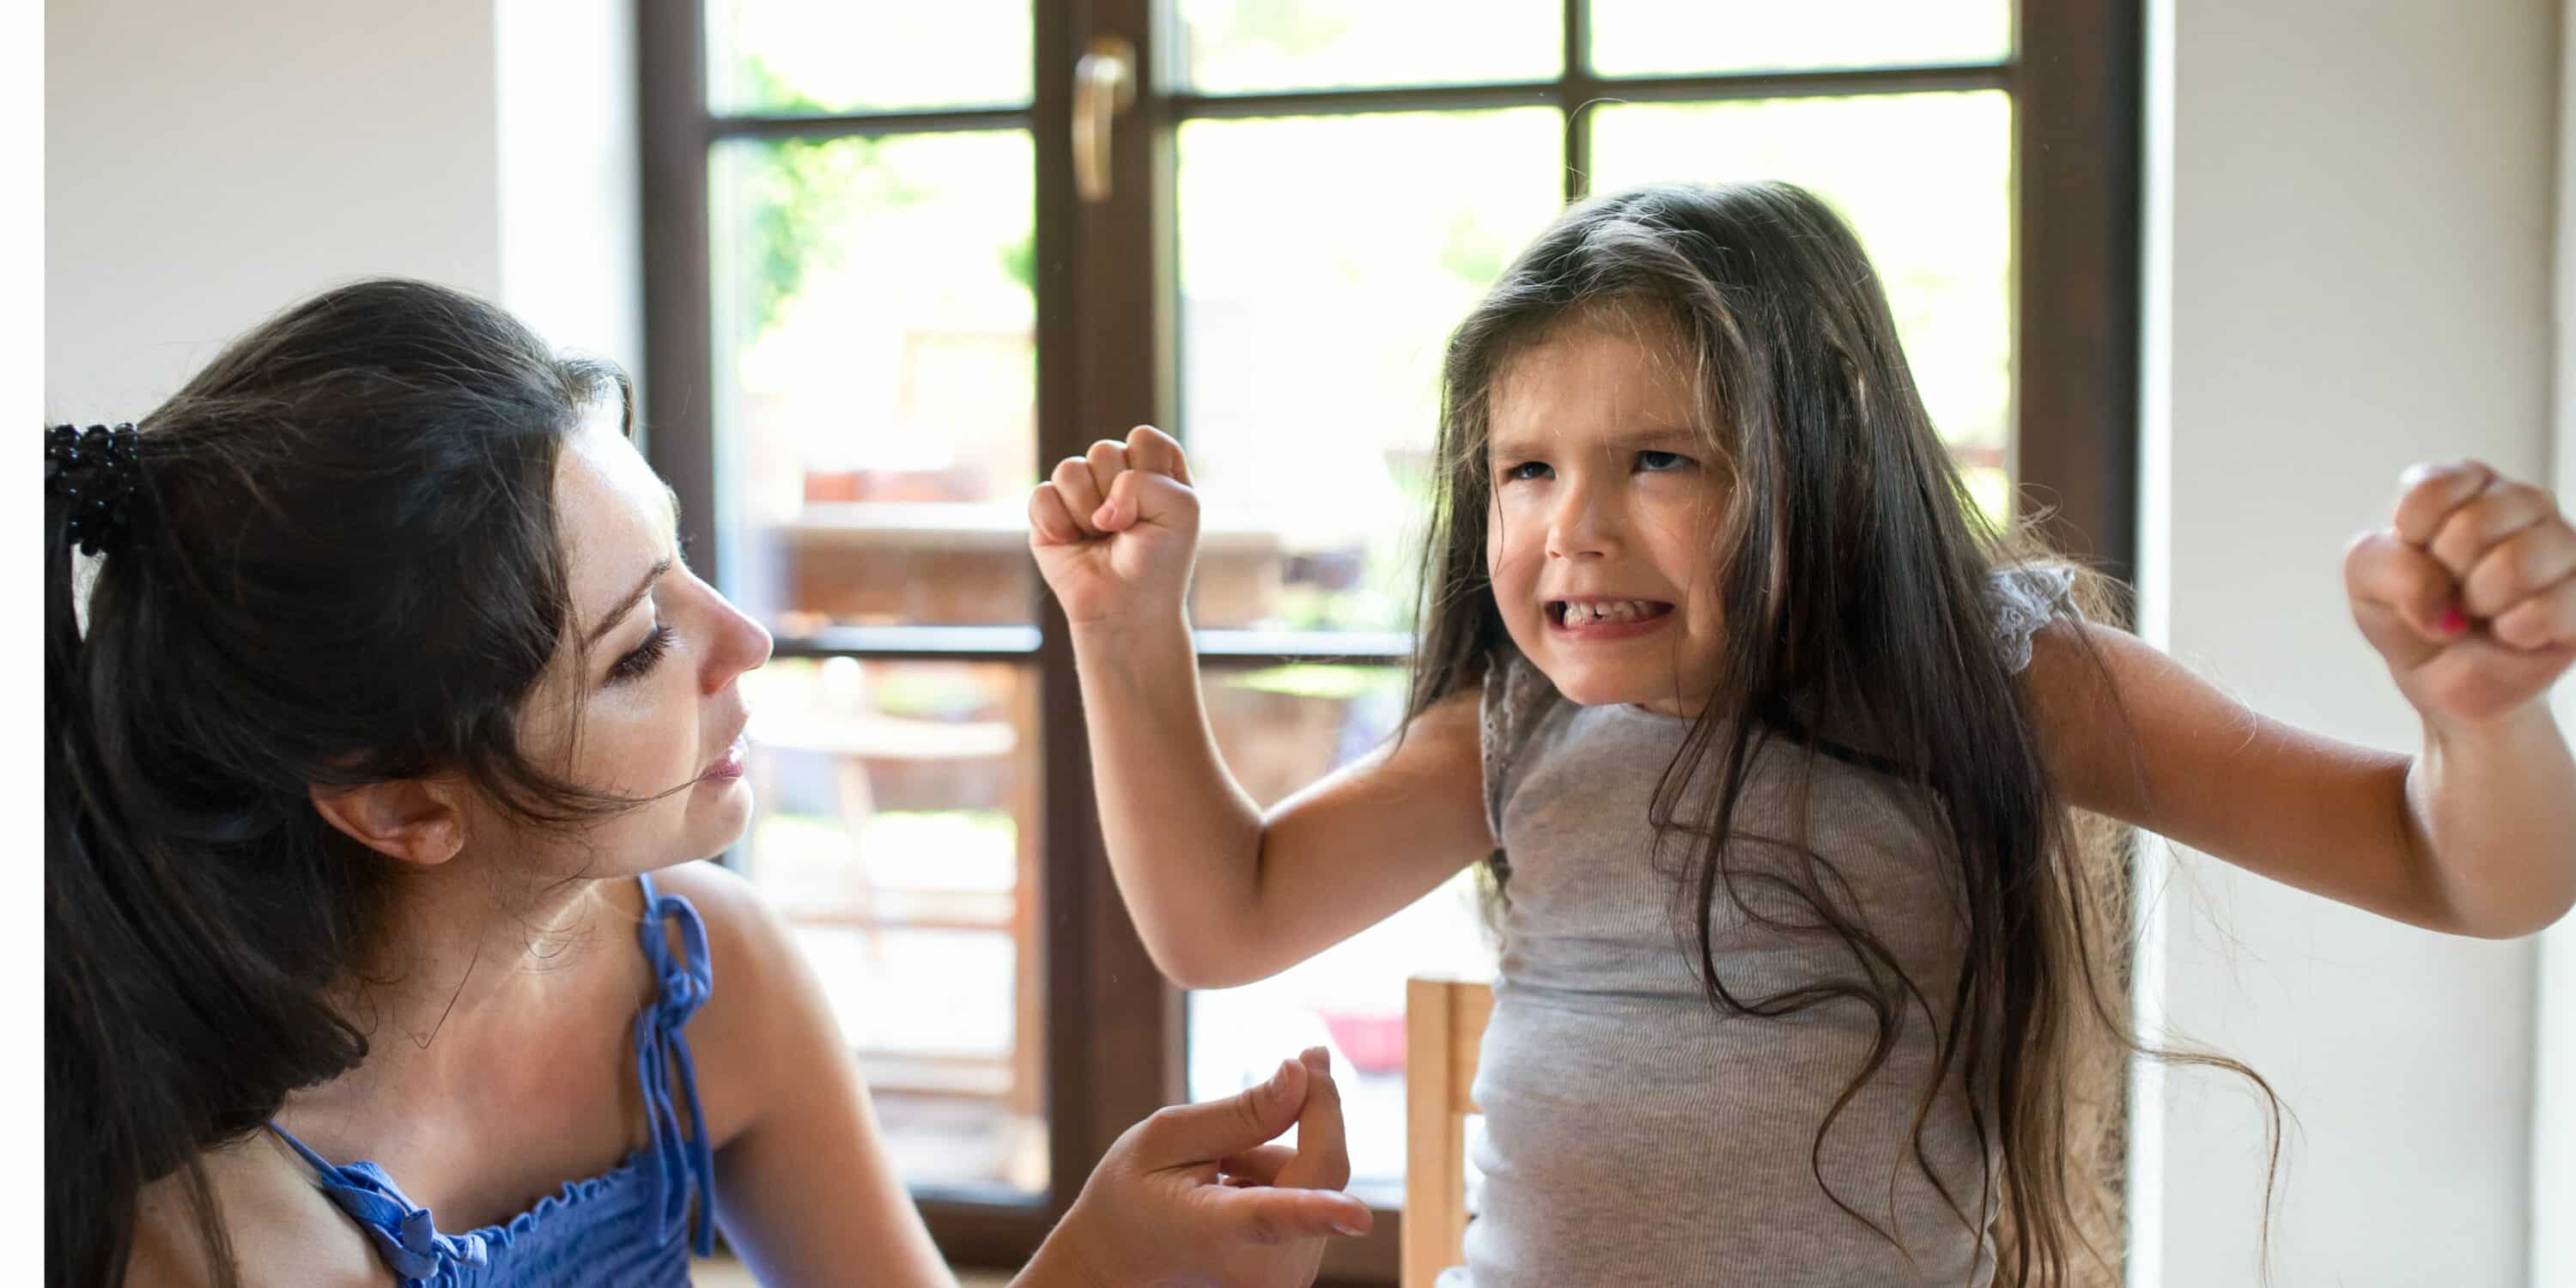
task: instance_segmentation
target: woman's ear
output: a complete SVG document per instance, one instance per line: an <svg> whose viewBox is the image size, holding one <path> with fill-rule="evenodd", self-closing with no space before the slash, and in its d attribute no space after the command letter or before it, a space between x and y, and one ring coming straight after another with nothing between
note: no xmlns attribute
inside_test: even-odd
<svg viewBox="0 0 2576 1288"><path fill-rule="evenodd" d="M449 778L403 780L352 787L311 786L308 793L317 812L333 827L371 849L397 861L424 867L439 865L453 858L463 848L466 826L462 786Z"/></svg>

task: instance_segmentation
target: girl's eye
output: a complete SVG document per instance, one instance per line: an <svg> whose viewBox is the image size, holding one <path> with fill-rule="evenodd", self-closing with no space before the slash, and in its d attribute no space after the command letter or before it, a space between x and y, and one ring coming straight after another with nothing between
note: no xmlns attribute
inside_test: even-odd
<svg viewBox="0 0 2576 1288"><path fill-rule="evenodd" d="M1664 472L1679 469L1692 463L1689 458L1673 452L1649 450L1638 452L1637 465L1642 472Z"/></svg>
<svg viewBox="0 0 2576 1288"><path fill-rule="evenodd" d="M607 682L612 685L639 679L648 674L667 652L677 636L669 625L658 625L636 648L619 658L609 669Z"/></svg>
<svg viewBox="0 0 2576 1288"><path fill-rule="evenodd" d="M1525 462L1512 466L1505 471L1504 477L1511 481L1525 481L1544 477L1550 468L1544 462Z"/></svg>

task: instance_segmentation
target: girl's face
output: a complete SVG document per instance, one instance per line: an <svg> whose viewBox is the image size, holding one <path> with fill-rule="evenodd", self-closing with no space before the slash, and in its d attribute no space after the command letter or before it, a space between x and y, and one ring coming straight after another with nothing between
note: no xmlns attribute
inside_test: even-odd
<svg viewBox="0 0 2576 1288"><path fill-rule="evenodd" d="M572 853L540 866L600 876L651 870L718 854L740 837L752 815L742 738L748 712L737 679L769 658L770 636L682 563L677 547L675 500L615 425L594 422L569 439L558 468L553 497L567 555L573 615L567 638L531 704L526 736L535 755L578 784L649 801L590 825L567 842L538 840L540 848L564 847Z"/></svg>
<svg viewBox="0 0 2576 1288"><path fill-rule="evenodd" d="M1718 522L1725 498L1725 476L1698 430L1698 400L1683 367L1666 355L1684 351L1657 328L1572 322L1507 366L1491 399L1491 494L1486 562L1503 621L1517 647L1569 700L1588 705L1629 703L1674 716L1696 715L1714 689L1721 628L1712 584Z"/></svg>

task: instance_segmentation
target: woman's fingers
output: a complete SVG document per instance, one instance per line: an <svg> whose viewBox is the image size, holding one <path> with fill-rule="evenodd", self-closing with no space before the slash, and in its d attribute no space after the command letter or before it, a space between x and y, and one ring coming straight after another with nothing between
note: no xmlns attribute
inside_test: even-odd
<svg viewBox="0 0 2576 1288"><path fill-rule="evenodd" d="M1275 1184L1284 1168L1296 1157L1297 1150L1287 1145L1273 1143L1259 1146L1219 1160L1219 1169L1230 1182L1264 1185Z"/></svg>
<svg viewBox="0 0 2576 1288"><path fill-rule="evenodd" d="M1215 1164L1220 1159L1241 1155L1279 1136L1296 1124L1307 1090L1308 1070L1294 1061L1284 1061L1269 1081L1221 1100L1163 1108L1147 1118L1138 1130L1140 1162L1154 1170Z"/></svg>
<svg viewBox="0 0 2576 1288"><path fill-rule="evenodd" d="M1373 1226L1373 1216L1365 1203L1341 1191L1299 1188L1208 1186L1194 1192L1208 1217L1208 1227L1221 1237L1247 1243L1272 1245L1339 1234L1351 1236L1363 1235Z"/></svg>
<svg viewBox="0 0 2576 1288"><path fill-rule="evenodd" d="M1327 1051L1320 1046L1304 1051L1300 1058L1308 1072L1306 1098L1299 1117L1296 1157L1282 1172L1281 1184L1338 1190L1348 1184L1350 1172L1341 1099L1336 1081L1331 1076Z"/></svg>

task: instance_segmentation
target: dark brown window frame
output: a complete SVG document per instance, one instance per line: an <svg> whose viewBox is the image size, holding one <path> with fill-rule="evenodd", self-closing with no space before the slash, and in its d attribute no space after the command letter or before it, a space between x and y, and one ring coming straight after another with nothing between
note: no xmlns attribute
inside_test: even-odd
<svg viewBox="0 0 2576 1288"><path fill-rule="evenodd" d="M1105 432L1141 422L1172 423L1174 392L1173 132L1180 119L1553 104L1565 115L1566 198L1581 197L1589 158L1588 106L1602 101L1690 101L2001 88L2014 96L2014 404L2011 469L2027 501L2054 510L2050 538L2124 580L2133 571L2136 467L2138 173L2142 26L2140 0L2019 0L2013 58L1997 64L1743 75L1605 78L1590 74L1585 0L1564 0L1564 76L1507 84L1222 95L1160 91L1152 74L1115 125L1111 198L1089 205L1076 199L1068 137L1074 62L1095 35L1129 40L1143 69L1157 67L1155 0L1033 0L1034 98L1026 109L718 118L707 112L703 0L638 0L646 363L641 378L647 456L677 492L701 558L714 565L713 341L708 176L710 149L718 140L1026 127L1036 140L1037 454L1030 477ZM1016 1265L1037 1245L1118 1133L1183 1092L1183 996L1158 978L1109 880L1092 806L1079 697L1062 616L1042 594L1029 627L864 629L781 641L780 655L1005 661L1037 670L1043 756L1045 1050L1051 1192L1038 1202L991 1204L925 1195L920 1206L946 1256L960 1264ZM1199 643L1211 669L1309 659L1400 664L1404 641L1381 636L1205 631ZM1324 1270L1330 1282L1393 1283L1399 1213L1366 1238L1333 1248ZM1154 344L1128 339L1150 325Z"/></svg>

